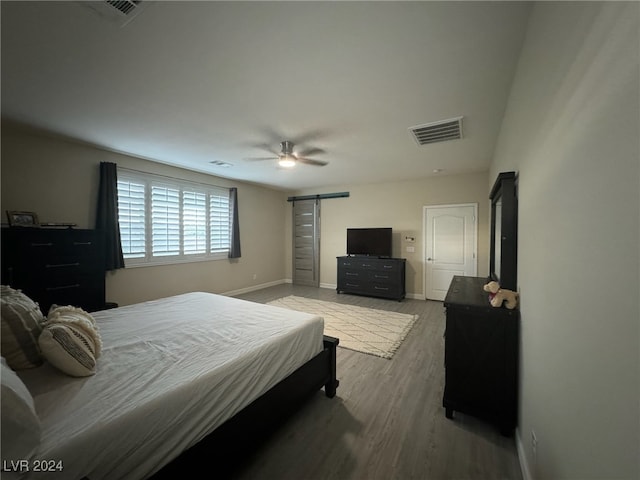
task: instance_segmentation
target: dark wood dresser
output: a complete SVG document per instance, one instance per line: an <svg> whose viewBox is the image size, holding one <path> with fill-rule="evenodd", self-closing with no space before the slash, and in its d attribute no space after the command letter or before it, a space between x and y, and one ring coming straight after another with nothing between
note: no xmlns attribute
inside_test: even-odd
<svg viewBox="0 0 640 480"><path fill-rule="evenodd" d="M21 290L28 296L39 303L42 313L46 316L51 304L76 306L88 311L105 309L105 289L104 244L102 235L95 230L75 229L13 227L2 229L2 283Z"/></svg>
<svg viewBox="0 0 640 480"><path fill-rule="evenodd" d="M337 258L337 293L348 293L401 300L405 297L405 278L406 260L399 258L382 258L362 256L342 256Z"/></svg>
<svg viewBox="0 0 640 480"><path fill-rule="evenodd" d="M444 302L446 310L445 359L445 385L443 403L447 418L453 418L454 410L494 422L503 435L511 435L517 423L518 360L519 356L519 325L520 317L518 309L495 308L490 305L488 293L482 290L488 279L480 277L454 276Z"/></svg>

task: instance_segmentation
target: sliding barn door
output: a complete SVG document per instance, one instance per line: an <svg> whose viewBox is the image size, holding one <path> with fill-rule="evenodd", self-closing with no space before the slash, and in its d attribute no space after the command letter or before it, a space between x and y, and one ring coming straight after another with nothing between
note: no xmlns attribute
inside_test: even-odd
<svg viewBox="0 0 640 480"><path fill-rule="evenodd" d="M295 201L293 204L293 284L313 286L319 287L320 230L319 228L320 206L320 201L316 199L310 200Z"/></svg>

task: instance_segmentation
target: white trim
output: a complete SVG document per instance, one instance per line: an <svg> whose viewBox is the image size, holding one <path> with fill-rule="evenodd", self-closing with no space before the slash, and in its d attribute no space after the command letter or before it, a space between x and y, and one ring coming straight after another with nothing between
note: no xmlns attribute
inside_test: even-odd
<svg viewBox="0 0 640 480"><path fill-rule="evenodd" d="M146 171L133 169L132 168L117 166L118 173L122 172L125 175L129 174L134 178L146 177L144 176L152 177L161 183L163 181L168 182L168 186L173 186L176 182L188 187L195 185L211 189L219 189L222 191L228 191L231 187L219 185L186 179L154 173ZM174 164L166 164L170 166ZM115 153L121 153L120 151Z"/></svg>
<svg viewBox="0 0 640 480"><path fill-rule="evenodd" d="M521 434L520 430L516 427L515 436L518 458L523 478L523 480L534 480L534 478L529 467L523 444L522 443Z"/></svg>
<svg viewBox="0 0 640 480"><path fill-rule="evenodd" d="M228 258L230 245L225 245L226 240L230 240L231 235L225 237L221 247L213 250L213 242L212 225L214 225L214 198L229 199L230 188L197 182L119 167L118 172L118 182L129 182L143 185L144 192L145 247L143 256L129 256L125 253L125 268L132 268L208 261L223 260ZM153 204L152 197L154 188L168 188L179 192L176 205L179 211L179 252L174 252L170 255L153 254L152 215ZM206 250L195 253L185 252L185 225L184 221L185 193L193 193L204 196L204 210L205 220L203 226L206 233ZM222 208L223 216L228 215L228 223L232 224L231 212L227 212Z"/></svg>
<svg viewBox="0 0 640 480"><path fill-rule="evenodd" d="M475 239L473 249L474 262L473 267L473 276L476 276L478 271L478 202L473 203L430 205L423 206L422 225L422 230L423 236L422 240L423 246L421 263L422 261L422 281L423 279L422 299L427 300L426 292L427 288L426 270L427 248L426 216L428 208L444 208L467 207L473 207L474 211L474 221Z"/></svg>
<svg viewBox="0 0 640 480"><path fill-rule="evenodd" d="M162 257L158 256L149 261L143 262L142 261L133 263L133 261L140 259L133 258L125 259L125 269L139 268L148 267L180 264L201 262L212 261L229 260L228 252L225 253L213 254L206 256L199 254L186 255L182 257L170 256Z"/></svg>
<svg viewBox="0 0 640 480"><path fill-rule="evenodd" d="M251 292L265 288L287 283L286 280L275 280L277 281L268 282L240 289L220 293L220 295L229 296L234 296L243 294Z"/></svg>
<svg viewBox="0 0 640 480"><path fill-rule="evenodd" d="M426 301L425 297L423 294L415 293L406 293L405 296L405 298L417 300Z"/></svg>
<svg viewBox="0 0 640 480"><path fill-rule="evenodd" d="M221 293L221 295L230 296L240 295L258 290L265 288L282 284L293 284L291 277L283 279L256 285L244 288ZM405 299L406 298L418 300L425 300L420 294L410 293L405 295ZM334 291L337 287L337 284L320 283L319 288L333 289Z"/></svg>

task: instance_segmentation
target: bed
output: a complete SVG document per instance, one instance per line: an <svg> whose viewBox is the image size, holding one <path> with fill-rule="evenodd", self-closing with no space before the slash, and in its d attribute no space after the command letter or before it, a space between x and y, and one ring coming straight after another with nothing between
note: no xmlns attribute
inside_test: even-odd
<svg viewBox="0 0 640 480"><path fill-rule="evenodd" d="M338 339L324 336L322 317L209 293L194 292L138 304L91 313L101 337L102 352L96 363L95 374L82 377L69 376L46 362L41 366L18 371L18 376L31 394L41 426L40 442L27 463L3 463L3 478L38 479L131 479L160 478L164 472L176 471L184 457L192 467L194 459L205 456L207 462L227 454L220 446L231 448L259 435L286 416L288 412L323 387L328 398L335 396L337 386L335 352ZM43 459L53 463L39 465L45 472L33 472L35 463Z"/></svg>

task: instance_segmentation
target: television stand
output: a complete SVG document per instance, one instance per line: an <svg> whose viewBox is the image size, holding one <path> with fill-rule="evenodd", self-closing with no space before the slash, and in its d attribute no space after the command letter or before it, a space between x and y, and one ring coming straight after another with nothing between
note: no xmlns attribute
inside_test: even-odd
<svg viewBox="0 0 640 480"><path fill-rule="evenodd" d="M345 293L393 299L400 301L405 297L405 281L406 259L400 258L382 258L370 256L342 256L337 258L337 293Z"/></svg>

